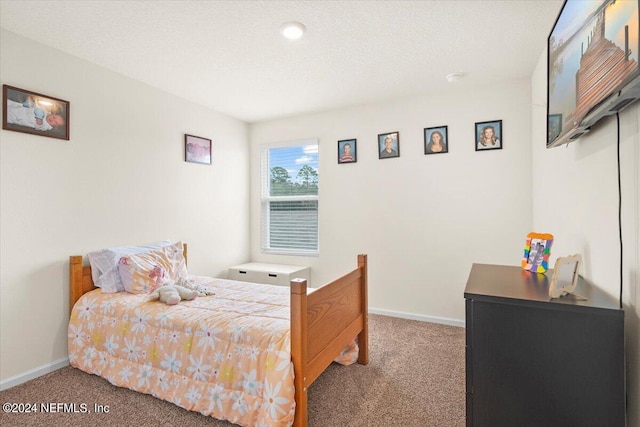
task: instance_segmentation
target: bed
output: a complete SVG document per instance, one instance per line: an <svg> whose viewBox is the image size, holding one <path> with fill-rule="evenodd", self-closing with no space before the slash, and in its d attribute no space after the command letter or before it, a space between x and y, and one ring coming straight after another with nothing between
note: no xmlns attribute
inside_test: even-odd
<svg viewBox="0 0 640 427"><path fill-rule="evenodd" d="M357 268L343 276L317 289L308 290L306 280L294 279L289 288L194 276L194 280L212 290L215 295L201 297L172 306L127 293L106 294L95 287L90 266L83 265L83 256L70 256L70 302L69 349L71 365L88 372L105 377L115 385L126 387L170 401L184 408L243 425L263 425L303 427L307 425L307 389L331 363L349 348L360 365L368 363L367 292L367 255L358 255ZM248 330L254 312L258 313L260 337L250 339L261 344L236 347L225 354L216 353L211 360L199 358L195 351L212 334L221 333L201 326L210 319L223 316L220 305L231 307L233 318L227 325L230 338ZM152 363L133 359L138 353L114 358L114 345L122 351L140 352L141 342L124 341L129 330L148 328L144 340L149 342L145 360L153 360L154 368L150 369ZM191 336L187 345L169 347L155 355L155 341L170 333L163 330L165 323L175 323L183 337ZM268 370L268 378L256 377L255 370L239 375L242 360L236 361L234 353L248 354ZM224 376L235 376L235 383L241 384L248 393L224 392ZM182 352L192 357L188 376L175 355ZM121 344L115 344L101 328L111 327ZM186 398L178 398L175 390L183 388ZM139 367L138 372L119 365L120 363ZM225 406L213 398L226 395ZM289 393L293 398L290 403L279 393ZM124 314L112 315L119 309L129 310ZM256 298L258 306L254 307L248 298ZM89 318L91 309L99 317ZM224 357L227 368L218 363ZM208 407L204 399L204 393L208 395ZM229 305L234 298L239 305ZM186 260L187 247L184 243L184 256ZM236 365L239 372L232 372ZM201 368L209 375L202 375ZM274 336L264 335L265 331Z"/></svg>

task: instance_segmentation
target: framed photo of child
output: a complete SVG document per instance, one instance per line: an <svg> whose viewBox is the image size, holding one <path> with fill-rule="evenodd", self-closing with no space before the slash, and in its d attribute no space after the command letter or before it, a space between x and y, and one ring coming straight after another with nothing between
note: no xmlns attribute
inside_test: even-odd
<svg viewBox="0 0 640 427"><path fill-rule="evenodd" d="M69 140L69 129L70 105L68 101L63 100L31 91L3 84L3 129L18 132L32 134L65 140Z"/></svg>
<svg viewBox="0 0 640 427"><path fill-rule="evenodd" d="M400 156L400 149L399 132L395 131L397 132L392 132L378 135L378 143L379 159L395 158Z"/></svg>
<svg viewBox="0 0 640 427"><path fill-rule="evenodd" d="M349 163L353 163L357 162L357 139L350 139L348 140L342 140L338 141L338 164Z"/></svg>
<svg viewBox="0 0 640 427"><path fill-rule="evenodd" d="M448 126L440 126L436 127L424 128L424 155L433 154L448 153Z"/></svg>
<svg viewBox="0 0 640 427"><path fill-rule="evenodd" d="M494 121L478 122L475 123L475 143L476 151L484 151L489 150L502 149L504 143L503 139L502 120L492 120Z"/></svg>

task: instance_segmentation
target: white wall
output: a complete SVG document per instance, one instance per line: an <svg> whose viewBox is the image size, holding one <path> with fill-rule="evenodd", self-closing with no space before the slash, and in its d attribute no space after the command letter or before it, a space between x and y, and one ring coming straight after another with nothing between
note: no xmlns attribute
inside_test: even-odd
<svg viewBox="0 0 640 427"><path fill-rule="evenodd" d="M260 254L260 233L251 234L251 253L254 261L311 265L312 285L319 285L355 267L357 253L367 253L369 257L369 307L415 315L464 321L463 290L473 262L519 265L526 235L531 229L531 168L530 151L531 129L530 81L526 79L471 92L462 85L445 94L428 98L420 97L259 123L251 125L251 230L260 230L260 148L262 144L318 137L320 144L320 256L316 258L290 257ZM474 122L503 119L504 146L502 150L476 152L474 146ZM449 154L424 155L423 128L449 125ZM394 131L400 132L400 158L378 160L377 134ZM337 140L357 138L357 163L337 165Z"/></svg>
<svg viewBox="0 0 640 427"><path fill-rule="evenodd" d="M248 124L188 102L74 57L2 30L0 82L70 101L70 141L6 131L0 133L1 184L0 347L0 376L3 380L65 358L67 354L68 292L68 257L113 245L138 244L165 239L189 242L189 270L197 274L224 275L228 266L249 258L249 193ZM213 166L184 163L183 140L185 132L213 139Z"/></svg>
<svg viewBox="0 0 640 427"><path fill-rule="evenodd" d="M566 146L545 150L546 90L546 51L542 54L532 78L532 95L534 104L539 105L532 113L533 133L532 157L534 174L533 187L534 228L553 233L555 238L551 253L551 266L559 256L581 253L584 260L583 276L618 300L620 291L620 257L618 219L617 142L617 127L615 115L606 119L577 141ZM623 303L625 314L628 406L629 426L640 426L640 294L640 254L639 245L640 223L640 103L636 103L620 113L623 253Z"/></svg>
<svg viewBox="0 0 640 427"><path fill-rule="evenodd" d="M370 254L370 307L386 310L461 321L464 317L462 292L472 262L518 265L526 233L533 230L555 234L551 263L559 255L582 253L585 258L585 276L616 297L619 293L615 118L610 119L576 143L548 151L544 147L546 53L542 56L531 81L517 81L470 92L461 87L434 98L415 98L260 123L251 126L251 147L247 146L248 125L3 30L1 31L0 81L71 101L71 141L64 141L6 131L0 132L0 381L67 357L68 256L113 245L143 243L166 238L190 242L189 270L198 274L224 275L228 266L249 260L312 265L312 284L322 283L354 267L357 253ZM260 254L259 156L260 144L309 138L320 138L321 184L320 221L321 256L314 258L270 256ZM639 252L640 216L640 104L621 113L624 253L624 289L630 426L640 426L640 375ZM473 151L473 122L503 119L505 149L477 153ZM184 132L214 139L214 166L185 164L182 143ZM450 154L423 156L423 127L449 125ZM400 131L401 158L378 161L376 146L377 133ZM358 138L358 163L343 165L335 163L338 139Z"/></svg>

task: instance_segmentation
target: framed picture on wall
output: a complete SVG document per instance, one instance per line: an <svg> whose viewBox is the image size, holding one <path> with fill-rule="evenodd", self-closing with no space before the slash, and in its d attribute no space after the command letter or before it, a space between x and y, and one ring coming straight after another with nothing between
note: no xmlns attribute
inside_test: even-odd
<svg viewBox="0 0 640 427"><path fill-rule="evenodd" d="M357 139L349 139L347 140L342 140L338 141L338 164L349 163L353 163L357 162Z"/></svg>
<svg viewBox="0 0 640 427"><path fill-rule="evenodd" d="M440 126L438 127L432 127L424 129L424 155L433 154L448 153L448 126Z"/></svg>
<svg viewBox="0 0 640 427"><path fill-rule="evenodd" d="M378 134L378 143L379 159L383 159L390 158L399 157L400 153L399 132L391 132L391 133Z"/></svg>
<svg viewBox="0 0 640 427"><path fill-rule="evenodd" d="M211 139L208 139L191 135L185 134L185 161L188 162L204 164L212 164L212 143Z"/></svg>
<svg viewBox="0 0 640 427"><path fill-rule="evenodd" d="M32 134L65 140L69 140L69 111L70 105L68 101L63 100L31 91L3 84L3 129L18 132Z"/></svg>
<svg viewBox="0 0 640 427"><path fill-rule="evenodd" d="M476 151L481 151L498 149L502 149L504 143L503 139L502 124L502 120L493 120L495 121L477 122L475 124L475 141Z"/></svg>
<svg viewBox="0 0 640 427"><path fill-rule="evenodd" d="M557 136L559 135L562 128L562 114L549 114L548 117L548 143L556 139Z"/></svg>

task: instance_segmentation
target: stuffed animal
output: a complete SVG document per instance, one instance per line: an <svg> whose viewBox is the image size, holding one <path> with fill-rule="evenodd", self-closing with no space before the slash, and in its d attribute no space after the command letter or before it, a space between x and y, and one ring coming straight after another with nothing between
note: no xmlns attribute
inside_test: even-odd
<svg viewBox="0 0 640 427"><path fill-rule="evenodd" d="M204 285L199 283L196 281L188 277L180 277L175 284L197 292L198 296L205 296L214 295L214 293L211 289Z"/></svg>
<svg viewBox="0 0 640 427"><path fill-rule="evenodd" d="M188 277L179 277L176 282L166 279L165 274L155 274L160 281L162 281L161 285L150 294L147 299L148 301L159 300L166 303L168 305L176 305L182 300L192 300L199 296L215 295L213 291L205 286L198 283Z"/></svg>
<svg viewBox="0 0 640 427"><path fill-rule="evenodd" d="M171 284L166 284L159 287L149 295L149 301L157 299L169 305L176 305L182 300L193 300L198 296L198 292L194 290L186 288L182 286Z"/></svg>

